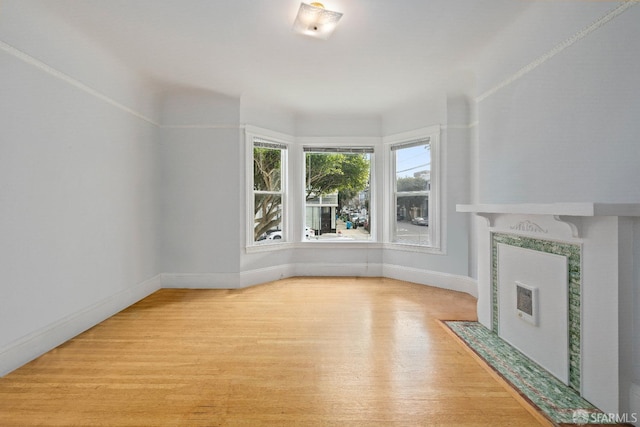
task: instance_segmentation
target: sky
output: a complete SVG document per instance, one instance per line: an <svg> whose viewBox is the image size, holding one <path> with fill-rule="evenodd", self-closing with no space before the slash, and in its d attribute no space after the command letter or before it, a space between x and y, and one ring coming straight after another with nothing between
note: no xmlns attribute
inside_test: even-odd
<svg viewBox="0 0 640 427"><path fill-rule="evenodd" d="M408 177L413 177L414 173L431 169L431 159L430 150L427 149L428 144L418 146L395 150L396 158L396 172L397 178Z"/></svg>

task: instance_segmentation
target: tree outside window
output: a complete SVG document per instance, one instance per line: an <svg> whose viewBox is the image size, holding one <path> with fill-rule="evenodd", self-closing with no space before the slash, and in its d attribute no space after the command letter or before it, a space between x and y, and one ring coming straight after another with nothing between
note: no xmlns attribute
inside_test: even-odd
<svg viewBox="0 0 640 427"><path fill-rule="evenodd" d="M370 193L369 188L371 177L371 156L374 148L344 147L304 147L305 155L305 221L306 229L313 230L314 236L319 240L370 240Z"/></svg>
<svg viewBox="0 0 640 427"><path fill-rule="evenodd" d="M284 184L283 180L286 145L255 139L253 150L253 181L254 203L254 242L271 243L281 241L287 236L283 236L283 214Z"/></svg>

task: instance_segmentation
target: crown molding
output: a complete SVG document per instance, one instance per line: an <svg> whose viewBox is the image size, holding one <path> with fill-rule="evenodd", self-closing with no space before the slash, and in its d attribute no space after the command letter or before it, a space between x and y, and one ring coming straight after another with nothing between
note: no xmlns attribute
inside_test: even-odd
<svg viewBox="0 0 640 427"><path fill-rule="evenodd" d="M532 71L577 42L605 25L615 18L623 13L630 8L640 3L638 0L627 0L591 24L576 33L572 36L557 45L549 51L519 70L514 74L480 95L474 100L479 103L523 77L527 74Z"/></svg>

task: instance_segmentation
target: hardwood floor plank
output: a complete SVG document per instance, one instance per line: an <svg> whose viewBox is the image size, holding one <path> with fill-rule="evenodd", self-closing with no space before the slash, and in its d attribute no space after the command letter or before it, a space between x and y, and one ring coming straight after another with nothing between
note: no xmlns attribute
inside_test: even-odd
<svg viewBox="0 0 640 427"><path fill-rule="evenodd" d="M368 425L533 426L540 424L526 409L445 332L437 319L474 319L476 300L465 294L383 278L293 278L240 290L187 290L163 289L10 374L0 379L0 426L60 425L159 426L277 425L330 426Z"/></svg>

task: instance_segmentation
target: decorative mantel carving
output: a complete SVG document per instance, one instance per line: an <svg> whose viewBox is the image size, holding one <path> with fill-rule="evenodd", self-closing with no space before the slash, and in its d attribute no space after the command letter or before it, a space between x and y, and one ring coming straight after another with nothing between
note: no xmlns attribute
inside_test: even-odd
<svg viewBox="0 0 640 427"><path fill-rule="evenodd" d="M602 216L635 217L640 217L640 204L604 203L551 203L545 204L526 203L522 204L496 204L456 205L456 211L474 213L479 216L485 218L489 227L495 227L496 219L504 215L527 215L546 216L568 227L573 238L580 238L582 234L582 218ZM531 221L524 220L512 226L511 230L529 233L547 233L543 227Z"/></svg>
<svg viewBox="0 0 640 427"><path fill-rule="evenodd" d="M580 217L572 217L560 215L554 215L554 219L557 221L567 225L571 231L572 237L577 238L581 238L581 227L580 227L582 220Z"/></svg>
<svg viewBox="0 0 640 427"><path fill-rule="evenodd" d="M543 228L539 225L529 220L525 220L518 223L510 227L511 230L517 231L521 231L535 233L540 233L547 234L549 230Z"/></svg>

